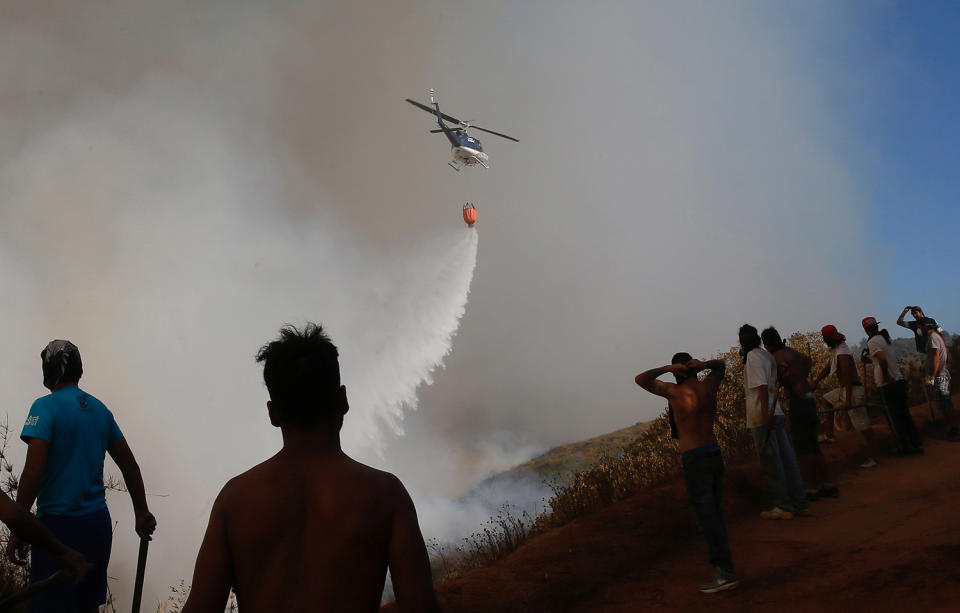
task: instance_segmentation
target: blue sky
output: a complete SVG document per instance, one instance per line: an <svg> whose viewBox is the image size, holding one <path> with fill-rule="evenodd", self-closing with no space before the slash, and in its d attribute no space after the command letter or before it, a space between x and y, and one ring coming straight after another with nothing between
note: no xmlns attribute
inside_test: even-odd
<svg viewBox="0 0 960 613"><path fill-rule="evenodd" d="M862 157L855 162L864 173L874 214L867 227L877 238L878 262L890 257L889 273L882 275L884 304L878 306L877 318L891 325L904 304L919 303L951 330L960 330L960 285L957 281L957 266L960 262L960 241L956 240L960 222L957 200L960 193L960 125L956 117L960 92L960 2L869 2L852 8L846 31L828 43L823 55L836 63L836 77L832 87Z"/></svg>

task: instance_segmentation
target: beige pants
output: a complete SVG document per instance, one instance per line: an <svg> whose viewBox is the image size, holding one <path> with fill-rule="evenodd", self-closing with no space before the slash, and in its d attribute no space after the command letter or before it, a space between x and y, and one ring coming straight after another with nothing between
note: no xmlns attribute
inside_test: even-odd
<svg viewBox="0 0 960 613"><path fill-rule="evenodd" d="M865 405L865 388L861 385L855 385L852 389L852 402L853 408L849 409L847 413L854 428L859 431L865 430L871 427L871 422L868 411ZM830 391L824 394L823 400L831 405L832 409L842 406L846 400L845 395L845 388L841 387Z"/></svg>

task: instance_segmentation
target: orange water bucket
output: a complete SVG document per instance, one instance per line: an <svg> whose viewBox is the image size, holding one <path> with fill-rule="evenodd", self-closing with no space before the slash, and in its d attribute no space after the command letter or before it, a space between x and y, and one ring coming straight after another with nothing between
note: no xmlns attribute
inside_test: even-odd
<svg viewBox="0 0 960 613"><path fill-rule="evenodd" d="M477 219L477 211L473 204L468 203L463 206L463 220L469 227L473 227Z"/></svg>

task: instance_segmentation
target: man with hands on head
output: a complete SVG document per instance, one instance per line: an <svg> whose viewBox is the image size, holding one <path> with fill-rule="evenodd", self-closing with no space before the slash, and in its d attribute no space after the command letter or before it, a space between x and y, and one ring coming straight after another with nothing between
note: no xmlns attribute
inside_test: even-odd
<svg viewBox="0 0 960 613"><path fill-rule="evenodd" d="M687 492L697 520L709 543L709 562L717 568L714 578L700 587L700 592L711 593L732 589L739 585L734 570L721 503L724 471L723 457L714 433L714 421L716 412L717 390L723 379L726 365L723 360L698 361L686 353L677 353L673 357L670 365L646 371L636 376L635 382L645 390L668 399L676 423ZM666 373L672 373L677 383L658 382L657 378ZM703 370L710 371L701 381L696 375Z"/></svg>

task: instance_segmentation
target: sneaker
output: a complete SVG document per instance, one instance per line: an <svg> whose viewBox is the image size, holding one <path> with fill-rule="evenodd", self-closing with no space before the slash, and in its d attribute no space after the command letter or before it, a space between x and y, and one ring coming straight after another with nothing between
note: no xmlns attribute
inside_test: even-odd
<svg viewBox="0 0 960 613"><path fill-rule="evenodd" d="M812 511L808 508L803 509L797 509L792 513L796 516L801 517L809 517L813 516Z"/></svg>
<svg viewBox="0 0 960 613"><path fill-rule="evenodd" d="M830 484L831 485L824 484L818 492L819 496L822 497L837 498L839 495L839 489L836 485Z"/></svg>
<svg viewBox="0 0 960 613"><path fill-rule="evenodd" d="M734 572L731 570L726 571L722 569L718 568L716 573L713 579L707 583L700 586L699 590L703 593L713 593L732 589L736 588L739 584Z"/></svg>
<svg viewBox="0 0 960 613"><path fill-rule="evenodd" d="M770 510L761 512L760 516L762 519L773 520L790 520L794 518L794 514L779 507L774 507Z"/></svg>
<svg viewBox="0 0 960 613"><path fill-rule="evenodd" d="M812 489L806 489L805 492L806 499L811 502L819 500L820 496L818 490Z"/></svg>
<svg viewBox="0 0 960 613"><path fill-rule="evenodd" d="M870 457L864 463L860 464L861 469L862 468L873 468L878 466L878 464L874 458Z"/></svg>

